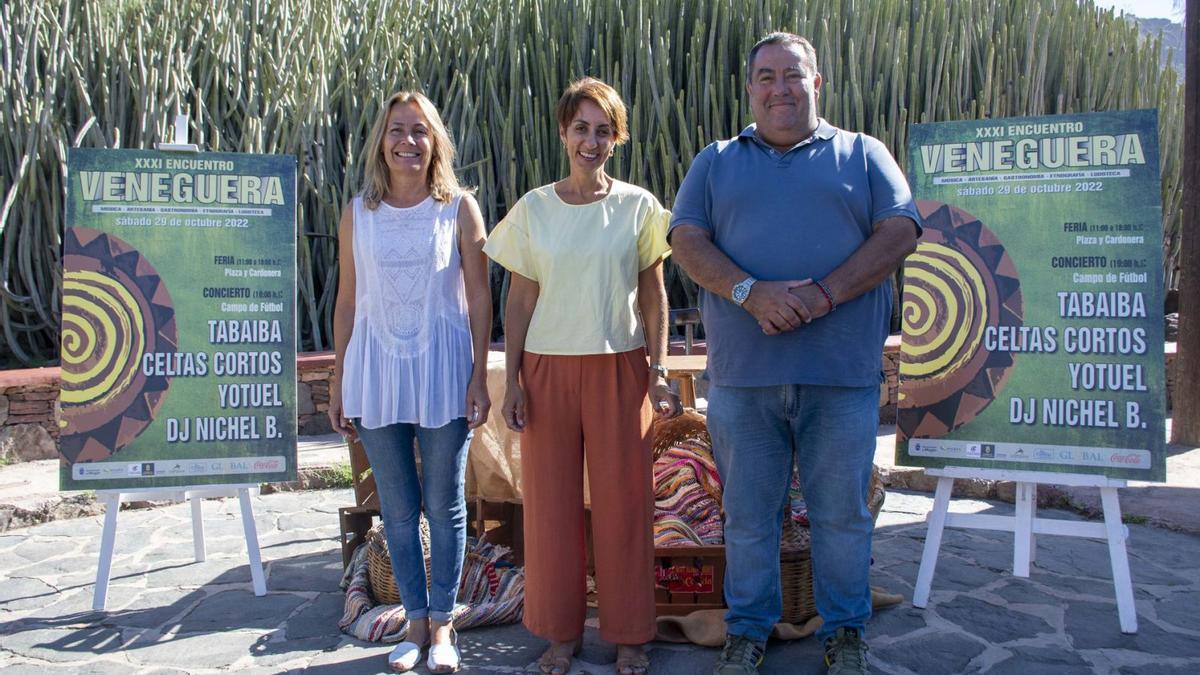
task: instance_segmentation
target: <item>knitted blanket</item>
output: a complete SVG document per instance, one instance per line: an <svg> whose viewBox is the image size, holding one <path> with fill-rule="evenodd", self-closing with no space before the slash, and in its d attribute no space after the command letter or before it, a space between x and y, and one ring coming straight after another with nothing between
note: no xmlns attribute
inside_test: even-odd
<svg viewBox="0 0 1200 675"><path fill-rule="evenodd" d="M524 571L505 560L509 549L469 538L458 597L460 602L452 612L455 629L461 631L480 626L514 623L523 619ZM343 615L338 624L342 631L364 641L400 642L407 635L408 622L405 609L402 604L388 605L376 604L369 586L365 543L356 550L341 582L346 595Z"/></svg>
<svg viewBox="0 0 1200 675"><path fill-rule="evenodd" d="M654 462L655 508L654 533L655 546L685 546L714 545L723 543L721 516L721 483L709 446L701 441L687 439L676 442L662 452Z"/></svg>

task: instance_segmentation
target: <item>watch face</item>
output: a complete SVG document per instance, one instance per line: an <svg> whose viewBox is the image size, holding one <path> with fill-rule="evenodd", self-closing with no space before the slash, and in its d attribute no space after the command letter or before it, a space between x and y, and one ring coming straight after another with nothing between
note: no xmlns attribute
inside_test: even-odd
<svg viewBox="0 0 1200 675"><path fill-rule="evenodd" d="M745 300L746 296L746 290L744 286L739 284L734 287L732 294L732 298L736 303L741 304Z"/></svg>
<svg viewBox="0 0 1200 675"><path fill-rule="evenodd" d="M748 298L750 287L751 286L744 281L735 285L732 291L732 298L736 304L741 305Z"/></svg>

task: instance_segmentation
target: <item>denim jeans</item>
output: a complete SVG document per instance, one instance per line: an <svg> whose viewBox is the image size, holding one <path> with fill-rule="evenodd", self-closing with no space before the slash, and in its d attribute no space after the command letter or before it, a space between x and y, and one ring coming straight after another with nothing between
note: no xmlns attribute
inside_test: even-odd
<svg viewBox="0 0 1200 675"><path fill-rule="evenodd" d="M374 429L358 428L376 481L382 516L393 572L409 619L431 618L437 621L450 621L457 595L463 564L466 534L465 474L470 436L465 418L457 418L443 427L431 428L401 423ZM422 503L430 531L431 579L427 582L419 526ZM414 449L414 437L419 444L422 475L418 477Z"/></svg>
<svg viewBox="0 0 1200 675"><path fill-rule="evenodd" d="M862 630L871 613L869 570L873 523L866 504L878 423L878 388L807 385L783 385L763 387L710 386L708 420L716 460L724 485L724 530L726 550L725 598L729 608L726 617L728 632L764 641L781 615L780 540L793 466L798 466L811 525L814 601L824 621L817 635L822 640L844 626Z"/></svg>

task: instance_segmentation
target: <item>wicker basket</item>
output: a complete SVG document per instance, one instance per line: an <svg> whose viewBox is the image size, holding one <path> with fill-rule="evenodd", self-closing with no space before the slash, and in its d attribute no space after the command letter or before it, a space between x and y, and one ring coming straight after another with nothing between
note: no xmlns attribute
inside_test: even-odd
<svg viewBox="0 0 1200 675"><path fill-rule="evenodd" d="M799 526L788 516L783 525L780 572L782 601L782 613L780 621L784 623L801 624L818 614L812 588L811 534L809 529ZM868 489L868 507L873 519L877 518L886 496L881 474L878 467L874 467Z"/></svg>
<svg viewBox="0 0 1200 675"><path fill-rule="evenodd" d="M366 536L368 575L368 580L372 595L379 604L402 604L402 599L392 569L385 533L382 522L370 530ZM420 535L422 546L425 551L429 551L429 530L427 521L422 517L420 521ZM426 579L430 579L430 557L424 555Z"/></svg>
<svg viewBox="0 0 1200 675"><path fill-rule="evenodd" d="M654 460L658 458L665 450L680 442L692 440L701 442L711 448L711 442L707 429L705 416L691 409L686 409L682 414L673 418L660 419L656 418L652 425L653 443L652 447Z"/></svg>
<svg viewBox="0 0 1200 675"><path fill-rule="evenodd" d="M781 556L782 622L800 624L817 615L812 587L811 540L810 529L795 524L790 517L785 517L781 544ZM653 456L656 460L667 448L682 441L699 441L711 447L705 416L688 409L683 415L670 419L655 421L653 428ZM873 518L877 518L886 497L880 470L874 467L868 490L868 508ZM676 604L664 605L659 603L659 614L686 612L686 607ZM679 557L687 554L688 548L663 548L657 554Z"/></svg>
<svg viewBox="0 0 1200 675"><path fill-rule="evenodd" d="M793 522L790 518L786 518L783 527L783 535L781 543L780 575L782 602L781 623L801 624L817 613L812 586L811 537L809 530Z"/></svg>

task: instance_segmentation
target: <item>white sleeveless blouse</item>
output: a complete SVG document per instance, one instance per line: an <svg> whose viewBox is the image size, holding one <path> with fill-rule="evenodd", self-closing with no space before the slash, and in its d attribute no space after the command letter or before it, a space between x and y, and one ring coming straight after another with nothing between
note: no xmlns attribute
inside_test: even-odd
<svg viewBox="0 0 1200 675"><path fill-rule="evenodd" d="M353 200L353 249L356 277L356 305L353 329L344 358L342 389L344 415L371 429L397 423L412 423L434 429L465 415L465 398L472 367L472 344L458 244L457 216L461 196L443 204L430 197L410 208L396 208L383 203L373 211L364 207L360 196Z"/></svg>

